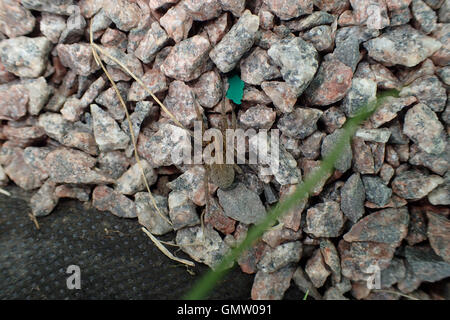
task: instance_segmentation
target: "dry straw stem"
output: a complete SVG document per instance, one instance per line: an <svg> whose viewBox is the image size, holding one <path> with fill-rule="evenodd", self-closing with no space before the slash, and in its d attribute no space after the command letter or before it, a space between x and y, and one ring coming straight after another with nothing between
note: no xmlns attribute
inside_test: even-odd
<svg viewBox="0 0 450 320"><path fill-rule="evenodd" d="M163 244L146 229L147 228L142 227L142 230L154 243L166 256L172 260L179 262L188 266L194 267L196 265L191 261L176 257L162 245Z"/></svg>
<svg viewBox="0 0 450 320"><path fill-rule="evenodd" d="M114 81L105 67L97 52L98 49L101 53L105 53L102 49L93 42L92 22L91 24L90 29L90 41L91 47L95 61L102 69L106 75L115 91L118 98L125 112L129 127L131 138L133 145L135 158L140 170L148 193L153 205L161 217L172 226L172 222L162 214L152 194L141 163L137 148L137 142L128 110L126 104L121 95ZM172 260L186 264L193 267L193 262L182 259L175 258L153 235L148 234L152 240L162 252ZM142 85L162 107L167 110L157 98L153 94L150 90L146 88L142 81L132 74L121 62L107 54L106 55L112 59L134 78ZM169 116L174 117L168 111ZM173 121L177 121L175 117Z"/></svg>
<svg viewBox="0 0 450 320"><path fill-rule="evenodd" d="M142 80L129 70L123 63L113 56L94 43L91 35L91 45L93 48L113 61L118 65L128 74L136 81L137 81L142 88L152 97L176 125L182 128L188 132L193 137L193 133L182 125L160 100L158 99L148 87L148 86L144 84ZM98 53L96 58L98 58ZM105 73L107 72L105 69Z"/></svg>
<svg viewBox="0 0 450 320"><path fill-rule="evenodd" d="M9 197L11 197L11 194L7 191L1 188L0 189L0 193L5 195Z"/></svg>
<svg viewBox="0 0 450 320"><path fill-rule="evenodd" d="M411 300L420 300L420 299L410 295L404 294L403 293L391 290L384 290L378 289L373 291L376 292L385 293L397 295Z"/></svg>
<svg viewBox="0 0 450 320"><path fill-rule="evenodd" d="M135 158L137 163L140 168L141 173L147 190L149 194L154 206L161 217L170 224L172 223L161 213L151 192L143 169L140 160L137 150L136 139L133 128L129 113L127 109L126 105L115 83L99 57L97 53L93 46L92 50L94 58L97 63L101 67L111 83L117 95L126 114L127 119L130 131L131 138L133 145ZM91 31L91 44L93 44L92 28Z"/></svg>
<svg viewBox="0 0 450 320"><path fill-rule="evenodd" d="M31 213L29 213L28 216L29 216L31 221L36 225L34 226L38 229L36 230L40 230L40 226L35 215Z"/></svg>

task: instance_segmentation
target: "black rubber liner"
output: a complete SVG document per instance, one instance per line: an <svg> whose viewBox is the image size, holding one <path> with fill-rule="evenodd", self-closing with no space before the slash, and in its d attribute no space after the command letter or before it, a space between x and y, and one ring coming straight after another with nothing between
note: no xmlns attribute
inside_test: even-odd
<svg viewBox="0 0 450 320"><path fill-rule="evenodd" d="M141 230L137 221L118 218L107 212L84 208L82 203L74 200L62 200L51 215L39 219L40 227L39 232L28 216L29 210L27 203L30 193L23 192L16 187L8 187L7 190L12 193L12 197L0 196L0 299L180 299L208 268L197 263L194 269L195 275L189 274L184 266L178 265L164 256ZM234 268L227 277L219 284L211 295L210 299L249 299L254 275L243 274L238 268ZM81 290L67 290L66 280L69 275L66 271L69 265L78 265L81 270ZM297 299L302 297L302 292L292 287L287 293L285 298ZM187 257L181 252L176 252L181 257ZM169 235L166 240L172 239L173 235Z"/></svg>

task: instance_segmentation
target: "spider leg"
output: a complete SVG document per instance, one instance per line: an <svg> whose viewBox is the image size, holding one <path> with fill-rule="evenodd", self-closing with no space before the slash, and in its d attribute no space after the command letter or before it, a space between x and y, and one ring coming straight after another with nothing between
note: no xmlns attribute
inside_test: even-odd
<svg viewBox="0 0 450 320"><path fill-rule="evenodd" d="M232 116L232 129L235 130L237 129L237 119L236 114L233 107L232 108L232 112L231 110Z"/></svg>
<svg viewBox="0 0 450 320"><path fill-rule="evenodd" d="M210 209L210 200L209 187L210 173L209 166L205 164L204 165L205 172L204 175L204 179L203 184L204 182L205 196L205 208L202 212L200 217L201 227L203 237L205 237L205 223L204 221L205 215ZM200 107L197 105L195 109L196 111L197 116L197 120L202 122L202 139L206 130L207 122L205 123L204 119L200 111ZM202 140L202 149L203 151L204 144Z"/></svg>
<svg viewBox="0 0 450 320"><path fill-rule="evenodd" d="M208 164L203 167L205 168L204 179L205 197L205 208L202 213L200 218L201 222L201 226L203 231L204 231L205 222L204 221L205 215L210 209L210 203L209 184L209 176L210 176L209 172L210 172Z"/></svg>
<svg viewBox="0 0 450 320"><path fill-rule="evenodd" d="M196 103L195 110L197 118L197 122L198 121L202 122L202 138L205 131L205 122L201 111L200 110L200 106L197 104Z"/></svg>
<svg viewBox="0 0 450 320"><path fill-rule="evenodd" d="M238 164L234 164L233 166L235 171L240 175L242 175L244 173L242 169L240 168Z"/></svg>
<svg viewBox="0 0 450 320"><path fill-rule="evenodd" d="M223 99L222 101L221 108L221 122L220 126L221 126L222 135L224 135L225 130L228 128L228 124L226 112L225 101L227 100Z"/></svg>
<svg viewBox="0 0 450 320"><path fill-rule="evenodd" d="M234 110L234 108L232 105L232 111L231 109L232 117L232 129L235 130L237 129L237 119L236 114ZM236 172L241 175L243 174L243 172L241 168L240 168L238 164L234 164L233 167Z"/></svg>

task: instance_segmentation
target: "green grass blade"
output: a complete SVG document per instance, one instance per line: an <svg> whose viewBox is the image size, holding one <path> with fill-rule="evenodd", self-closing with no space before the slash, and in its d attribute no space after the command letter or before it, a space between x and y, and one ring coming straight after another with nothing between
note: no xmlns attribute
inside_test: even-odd
<svg viewBox="0 0 450 320"><path fill-rule="evenodd" d="M310 174L303 183L299 185L294 193L282 202L269 211L266 217L261 223L250 228L246 239L237 247L231 250L216 267L216 271L210 270L194 285L194 287L184 298L188 300L196 300L205 299L216 284L219 281L224 277L229 270L229 266L234 264L242 253L254 244L263 234L267 229L274 225L279 217L299 203L301 200L305 199L318 183L328 174L333 170L334 166L346 144L350 142L350 138L353 136L359 125L369 117L383 101L383 99L389 96L396 96L399 91L388 91L379 95L377 101L365 106L355 117L348 120L343 128L342 134L340 138L333 149L323 161L319 169Z"/></svg>
<svg viewBox="0 0 450 320"><path fill-rule="evenodd" d="M309 290L308 288L303 298L303 300L307 300L309 294Z"/></svg>

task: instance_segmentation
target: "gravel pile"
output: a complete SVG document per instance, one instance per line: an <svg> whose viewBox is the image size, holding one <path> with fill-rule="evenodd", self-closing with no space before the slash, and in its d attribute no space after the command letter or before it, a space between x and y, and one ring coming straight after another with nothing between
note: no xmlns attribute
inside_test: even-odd
<svg viewBox="0 0 450 320"><path fill-rule="evenodd" d="M14 183L23 189L36 191L29 204L35 217L48 216L62 198L75 198L119 217L135 219L156 236L173 232L176 242L192 259L213 268L228 250L242 241L249 227L263 218L270 207L293 192L302 179L318 168L341 134L343 123L384 90L399 89L399 97L389 97L357 132L337 161L334 173L319 183L310 197L288 213L238 260L243 272L256 274L251 294L253 299L280 299L292 284L316 299L399 299L403 293L422 299L443 299L442 293L421 283L442 281L450 276L450 179L449 166L450 4L450 0L248 0L0 0L0 184ZM245 83L242 105L234 105L240 128L281 130L280 170L266 177L256 165L243 165L232 189L223 190L209 184L210 209L205 216L206 228L201 228L200 215L206 204L203 165L185 165L172 160L172 152L186 141L187 132L173 123L144 89L111 59L102 57L128 106L146 178L165 219L155 211L133 155L133 145L125 113L113 88L94 59L89 42L90 23L97 44L141 79L184 127L192 129L199 108L212 127L218 127L223 99L228 111L233 102L225 98L229 79L237 73ZM380 291L368 289L367 280L376 268L380 271Z"/></svg>

